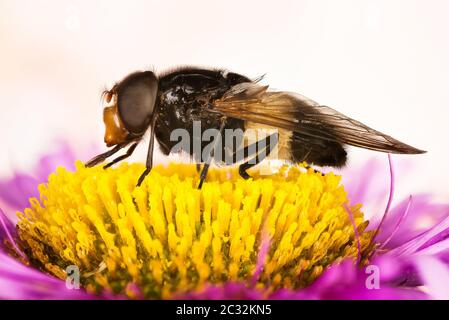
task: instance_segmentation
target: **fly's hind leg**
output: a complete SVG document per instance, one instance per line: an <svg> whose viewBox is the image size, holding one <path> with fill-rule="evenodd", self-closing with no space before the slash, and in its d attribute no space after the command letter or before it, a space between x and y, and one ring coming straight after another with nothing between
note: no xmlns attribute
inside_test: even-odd
<svg viewBox="0 0 449 320"><path fill-rule="evenodd" d="M256 155L255 157L244 163L239 166L239 172L240 176L244 179L249 179L250 175L247 172L248 169L255 166L268 157L277 145L279 140L279 137L277 133L274 133L269 136L256 142L257 147L255 151ZM249 146L244 148L247 150L252 148ZM253 155L252 154L248 154L248 157ZM259 147L260 144L263 147Z"/></svg>
<svg viewBox="0 0 449 320"><path fill-rule="evenodd" d="M314 173L318 173L322 175L322 176L326 176L324 175L326 174L316 169L309 165L307 165L304 167L306 170L313 169Z"/></svg>

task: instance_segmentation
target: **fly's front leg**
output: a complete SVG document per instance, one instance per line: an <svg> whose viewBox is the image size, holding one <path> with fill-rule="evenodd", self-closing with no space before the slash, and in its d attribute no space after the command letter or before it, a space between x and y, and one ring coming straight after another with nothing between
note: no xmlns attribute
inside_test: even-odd
<svg viewBox="0 0 449 320"><path fill-rule="evenodd" d="M155 130L155 125L157 117L158 116L154 114L151 127L151 131L149 145L147 156L146 164L146 168L145 170L140 177L138 181L137 186L140 187L148 174L150 173L153 165L154 142Z"/></svg>
<svg viewBox="0 0 449 320"><path fill-rule="evenodd" d="M105 169L106 169L121 161L122 161L128 158L132 155L138 144L137 142L131 145L131 146L124 155L118 157L103 167Z"/></svg>
<svg viewBox="0 0 449 320"><path fill-rule="evenodd" d="M85 166L89 168L94 166L104 161L109 157L113 155L119 151L127 145L127 143L123 144L116 145L113 149L112 149L95 157L86 163Z"/></svg>

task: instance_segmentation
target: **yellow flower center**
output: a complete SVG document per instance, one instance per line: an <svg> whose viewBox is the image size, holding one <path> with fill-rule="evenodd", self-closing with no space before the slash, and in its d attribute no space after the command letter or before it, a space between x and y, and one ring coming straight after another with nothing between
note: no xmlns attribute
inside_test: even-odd
<svg viewBox="0 0 449 320"><path fill-rule="evenodd" d="M318 277L326 267L347 257L357 258L358 243L350 217L344 205L348 202L347 195L340 183L340 177L331 173L324 175L299 167L284 167L279 173L269 176L254 175L252 179L242 180L235 169L212 169L202 190L197 190L199 176L194 165L171 164L167 167L159 166L154 168L141 187L136 187L136 182L144 168L141 164L123 164L117 168L104 170L100 167L88 169L78 162L74 173L61 168L49 177L49 182L40 186L40 200L30 199L31 207L19 214L18 228L21 245L33 265L62 279L66 279L66 267L76 266L80 272L81 285L90 292L100 293L107 291L135 297L137 288L146 298L170 298L176 293L202 289L207 282L219 284L228 281L248 281L254 275L262 241L269 237L270 247L255 286L271 291L281 287L294 289L306 286ZM360 204L349 208L358 230L362 257L367 256L371 232L364 232L368 224L360 210Z"/></svg>

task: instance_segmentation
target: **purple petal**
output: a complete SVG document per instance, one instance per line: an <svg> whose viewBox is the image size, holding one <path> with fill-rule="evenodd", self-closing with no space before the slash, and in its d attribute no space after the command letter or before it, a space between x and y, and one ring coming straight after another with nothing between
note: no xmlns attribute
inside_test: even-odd
<svg viewBox="0 0 449 320"><path fill-rule="evenodd" d="M373 236L371 242L373 242L373 240L377 240L377 237L382 226L385 222L390 210L391 205L393 200L395 187L395 178L391 155L389 154L388 153L388 158L390 177L390 184L387 204L383 215L379 223L376 228Z"/></svg>
<svg viewBox="0 0 449 320"><path fill-rule="evenodd" d="M273 294L270 298L275 299L292 299L351 300L364 300L368 299L372 300L383 299L426 299L427 295L417 290L398 287L390 284L389 281L401 271L396 265L395 261L373 263L373 265L378 267L380 275L380 279L379 287L370 289L366 284L369 275L364 268L358 268L350 261L348 260L338 265L335 265L330 268L310 286L302 290L297 291L281 290Z"/></svg>
<svg viewBox="0 0 449 320"><path fill-rule="evenodd" d="M409 241L423 233L431 227L435 225L449 215L449 204L433 204L431 195L423 194L413 196L413 202L410 207L407 217L402 223L400 228L385 248L395 248ZM391 210L389 218L383 226L381 231L377 239L380 242L384 242L386 239L393 231L407 207L409 200L405 199Z"/></svg>
<svg viewBox="0 0 449 320"><path fill-rule="evenodd" d="M449 259L445 259L449 257L449 239L445 239L441 241L440 241L428 246L424 245L423 247L419 249L419 254L426 255L434 255L444 259L447 263L449 266Z"/></svg>
<svg viewBox="0 0 449 320"><path fill-rule="evenodd" d="M34 171L34 174L15 173L12 178L8 179L0 180L0 199L15 210L22 210L29 205L29 198L35 197L39 197L38 185L47 181L49 175L59 166L63 166L69 169L73 169L74 167L75 156L67 144L60 142L57 151L51 154L42 157L39 162Z"/></svg>
<svg viewBox="0 0 449 320"><path fill-rule="evenodd" d="M8 239L8 240L12 241L13 236L16 236L16 232L14 224L8 219L0 207L0 240Z"/></svg>
<svg viewBox="0 0 449 320"><path fill-rule="evenodd" d="M6 248L6 244L5 241L7 240L12 247L16 252L18 254L25 260L27 260L26 256L22 252L17 245L15 240L16 234L16 230L13 223L9 220L1 209L0 210L0 249L1 249L6 252L7 250L12 248Z"/></svg>
<svg viewBox="0 0 449 320"><path fill-rule="evenodd" d="M73 290L67 289L64 281L55 278L47 275L39 271L26 266L14 259L1 252L0 253L0 299L13 299L17 300L40 299L44 299L48 300L55 299L94 299L98 297L87 294L84 290Z"/></svg>
<svg viewBox="0 0 449 320"><path fill-rule="evenodd" d="M415 264L417 268L419 273L423 280L423 282L428 290L430 296L434 299L449 300L449 270L446 264L442 262L437 258L430 256L421 256L415 260Z"/></svg>
<svg viewBox="0 0 449 320"><path fill-rule="evenodd" d="M437 225L400 246L386 253L383 257L392 257L405 261L406 268L401 271L401 277L405 279L407 283L417 285L424 285L428 290L429 295L434 299L449 298L449 292L446 288L449 281L449 241L448 237L449 233L449 215Z"/></svg>
<svg viewBox="0 0 449 320"><path fill-rule="evenodd" d="M264 228L264 232L262 232L261 242L256 265L254 274L253 275L252 280L252 284L255 285L259 278L263 270L263 266L265 265L266 258L271 245L271 240L267 231Z"/></svg>
<svg viewBox="0 0 449 320"><path fill-rule="evenodd" d="M11 179L7 180L0 181L0 198L8 205L15 209L20 209L26 208L29 204L28 199L32 197L38 197L39 193L37 187L40 182L35 178L31 176L19 173L15 173Z"/></svg>
<svg viewBox="0 0 449 320"><path fill-rule="evenodd" d="M62 166L69 170L75 170L74 161L76 160L76 156L68 144L61 142L60 141L58 150L54 153L43 156L39 161L36 172L36 175L39 181L43 182L47 181L48 175L52 173L57 167Z"/></svg>
<svg viewBox="0 0 449 320"><path fill-rule="evenodd" d="M352 204L364 204L371 201L379 203L384 199L387 182L387 174L382 173L385 169L386 165L381 163L378 159L369 159L361 168L356 168L349 166L342 171L343 186L344 185ZM385 177L385 179L379 179L379 177Z"/></svg>
<svg viewBox="0 0 449 320"><path fill-rule="evenodd" d="M440 244L444 241L449 238L449 228L441 232L429 240L423 245L418 249L420 251L434 245Z"/></svg>
<svg viewBox="0 0 449 320"><path fill-rule="evenodd" d="M421 249L428 248L425 245L429 243L432 243L435 238L440 239L442 234L447 235L447 231L449 227L449 215L445 219L435 226L427 231L404 244L399 247L392 250L387 254L397 256L411 255L417 252Z"/></svg>
<svg viewBox="0 0 449 320"><path fill-rule="evenodd" d="M425 293L419 290L411 288L400 287L394 284L398 277L403 275L404 268L406 265L403 261L397 258L387 257L389 258L380 257L371 263L379 269L379 278L380 284L378 288L369 289L366 283L369 275L365 268L358 268L351 260L347 260L326 270L312 285L306 288L298 290L293 290L281 289L270 294L266 289L260 288L257 289L244 282L227 283L222 285L207 285L205 289L200 292L190 292L177 297L181 299L275 299L285 300L306 299L310 300L323 299L341 300L342 299L364 299L427 299L428 297Z"/></svg>
<svg viewBox="0 0 449 320"><path fill-rule="evenodd" d="M393 230L386 240L380 242L381 244L382 245L378 248L381 249L382 249L388 245L388 244L393 238L399 230L401 226L402 223L407 216L409 212L413 201L413 197L411 196L410 195L409 200L407 206L403 213L399 218Z"/></svg>

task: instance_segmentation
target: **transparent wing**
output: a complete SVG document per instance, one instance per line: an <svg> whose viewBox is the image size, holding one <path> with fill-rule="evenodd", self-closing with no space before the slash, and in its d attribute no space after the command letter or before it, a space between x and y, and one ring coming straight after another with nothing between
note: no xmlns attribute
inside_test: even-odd
<svg viewBox="0 0 449 320"><path fill-rule="evenodd" d="M350 118L331 108L319 104L301 95L287 92L269 92L267 86L261 86L254 83L242 83L233 87L220 99L213 101L211 111L220 113L227 116L293 131L309 137L338 142L345 144L372 150L390 153L411 154L417 154L426 152L413 147L371 128L356 120Z"/></svg>

